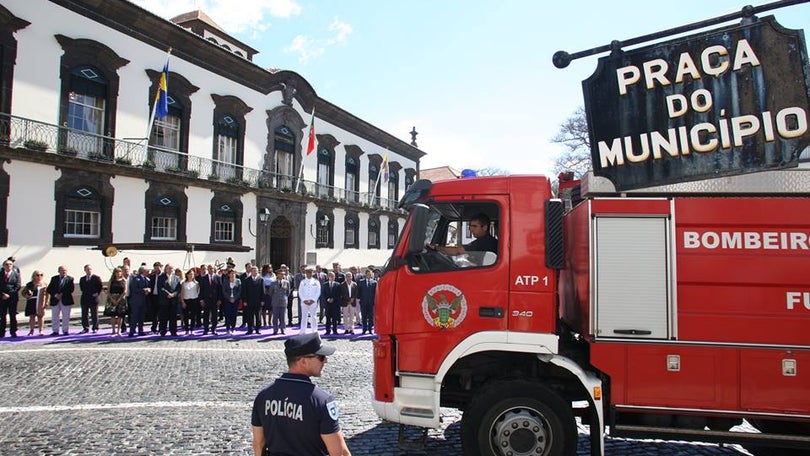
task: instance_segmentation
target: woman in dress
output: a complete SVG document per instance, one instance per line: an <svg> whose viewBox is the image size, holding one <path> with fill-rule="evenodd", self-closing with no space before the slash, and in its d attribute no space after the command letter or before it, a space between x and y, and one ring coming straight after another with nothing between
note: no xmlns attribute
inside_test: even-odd
<svg viewBox="0 0 810 456"><path fill-rule="evenodd" d="M183 310L183 327L186 335L191 335L195 326L195 322L199 320L201 310L199 297L200 289L200 285L195 279L195 274L194 269L189 269L185 274L185 279L181 285L180 299Z"/></svg>
<svg viewBox="0 0 810 456"><path fill-rule="evenodd" d="M284 272L279 271L276 275L276 280L272 282L271 289L271 299L273 334L277 334L280 330L281 334L285 334L285 315L287 307L287 302L290 291L290 284Z"/></svg>
<svg viewBox="0 0 810 456"><path fill-rule="evenodd" d="M270 325L271 305L272 301L271 286L275 278L271 264L266 264L262 266L261 275L264 282L264 294L262 302L262 327Z"/></svg>
<svg viewBox="0 0 810 456"><path fill-rule="evenodd" d="M241 299L241 281L237 278L235 269L232 268L227 271L226 277L222 284L221 291L222 304L226 329L226 334L232 335L236 325L237 311L239 303Z"/></svg>
<svg viewBox="0 0 810 456"><path fill-rule="evenodd" d="M113 271L108 284L107 304L105 307L105 314L111 317L110 321L112 330L110 335L114 337L121 335L121 323L127 311L127 303L126 299L127 289L127 281L123 275L123 271L120 267L116 267Z"/></svg>
<svg viewBox="0 0 810 456"><path fill-rule="evenodd" d="M47 293L43 292L47 285L43 283L44 272L35 269L32 275L31 280L22 288L21 293L26 302L25 309L25 316L29 316L29 336L33 336L35 328L39 328L39 335L43 337L44 318L45 310L49 296Z"/></svg>

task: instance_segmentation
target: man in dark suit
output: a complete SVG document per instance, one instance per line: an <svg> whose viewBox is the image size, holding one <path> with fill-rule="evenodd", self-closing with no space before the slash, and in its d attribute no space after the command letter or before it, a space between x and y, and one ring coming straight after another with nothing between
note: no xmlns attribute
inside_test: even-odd
<svg viewBox="0 0 810 456"><path fill-rule="evenodd" d="M365 272L365 279L358 282L360 304L361 308L362 326L362 334L372 334L372 330L374 322L374 315L375 297L377 285L377 281L374 277L373 273L371 269L367 269Z"/></svg>
<svg viewBox="0 0 810 456"><path fill-rule="evenodd" d="M339 284L343 284L345 281L345 275L342 271L340 264L336 262L335 261L332 265L333 268L333 272L335 276L335 282L336 280Z"/></svg>
<svg viewBox="0 0 810 456"><path fill-rule="evenodd" d="M250 274L245 277L242 281L242 294L245 305L243 310L243 314L247 327L247 335L251 335L255 331L256 334L260 334L261 324L261 303L264 292L264 279L259 274L257 266L251 266Z"/></svg>
<svg viewBox="0 0 810 456"><path fill-rule="evenodd" d="M161 299L160 295L160 291L166 279L166 277L162 270L163 266L161 262L155 262L153 265L153 269L149 277L149 287L151 291L147 305L145 319L152 322L151 327L151 333L157 333L158 328L159 316L158 311Z"/></svg>
<svg viewBox="0 0 810 456"><path fill-rule="evenodd" d="M92 330L95 334L98 330L98 298L102 290L102 282L100 277L92 273L92 266L88 264L84 266L85 276L81 277L79 282L81 293L80 303L81 307L81 320L83 328L82 333L88 333L92 323Z"/></svg>
<svg viewBox="0 0 810 456"><path fill-rule="evenodd" d="M345 275L345 282L340 285L341 297L341 303L343 315L344 334L354 335L355 312L357 305L357 300L359 293L358 286L353 280L353 276L351 272L347 272Z"/></svg>
<svg viewBox="0 0 810 456"><path fill-rule="evenodd" d="M146 266L140 266L138 273L129 280L128 287L129 320L130 318L129 329L129 337L135 337L136 327L138 331L138 335L142 336L145 335L143 328L145 313L151 290L149 287L149 279L146 275Z"/></svg>
<svg viewBox="0 0 810 456"><path fill-rule="evenodd" d="M203 326L204 330L203 335L208 335L209 329L213 335L216 335L216 329L218 318L218 311L221 282L218 273L217 275L213 264L207 265L207 273L201 276L197 279L200 286L200 300L203 316Z"/></svg>
<svg viewBox="0 0 810 456"><path fill-rule="evenodd" d="M157 282L162 284L159 293L160 298L158 308L159 332L162 337L166 335L168 325L168 330L172 336L177 336L177 317L178 299L181 283L178 277L175 275L173 266L167 263L162 279L159 277Z"/></svg>
<svg viewBox="0 0 810 456"><path fill-rule="evenodd" d="M245 281L251 274L251 270L253 266L252 262L245 263L245 271L237 275L237 277L244 286ZM247 324L247 320L248 314L243 310L241 321L239 328L244 328ZM244 304L244 299L243 302Z"/></svg>
<svg viewBox="0 0 810 456"><path fill-rule="evenodd" d="M327 273L327 281L322 285L322 289L320 297L321 301L321 306L326 316L326 320L325 335L333 334L337 335L337 327L340 316L341 299L340 286L335 280L335 276L333 272Z"/></svg>
<svg viewBox="0 0 810 456"><path fill-rule="evenodd" d="M14 269L12 260L8 259L3 264L3 270L0 274L0 337L5 337L6 329L6 313L9 317L10 336L16 338L17 324L16 316L17 314L17 306L21 281L18 270Z"/></svg>
<svg viewBox="0 0 810 456"><path fill-rule="evenodd" d="M59 331L59 320L61 315L62 322L61 324L63 335L69 334L70 317L71 307L74 303L72 294L75 288L74 280L71 276L67 275L67 270L65 266L59 266L58 270L59 274L52 277L46 290L50 297L50 304L52 311L52 336L58 335Z"/></svg>

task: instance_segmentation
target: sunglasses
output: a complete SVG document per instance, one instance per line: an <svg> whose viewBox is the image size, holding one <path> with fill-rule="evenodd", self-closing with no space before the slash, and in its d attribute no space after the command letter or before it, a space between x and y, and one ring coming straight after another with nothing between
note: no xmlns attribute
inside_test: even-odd
<svg viewBox="0 0 810 456"><path fill-rule="evenodd" d="M320 359L318 360L324 363L327 357L324 355L308 355L303 357L304 358L315 358Z"/></svg>

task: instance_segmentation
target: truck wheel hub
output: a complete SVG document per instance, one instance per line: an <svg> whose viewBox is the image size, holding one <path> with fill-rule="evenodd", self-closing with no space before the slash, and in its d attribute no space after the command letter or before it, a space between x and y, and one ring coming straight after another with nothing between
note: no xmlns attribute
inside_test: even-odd
<svg viewBox="0 0 810 456"><path fill-rule="evenodd" d="M524 408L515 408L504 411L493 423L491 429L491 441L493 446L499 454L506 456L533 455L543 455L548 445L549 436L547 423L537 411Z"/></svg>

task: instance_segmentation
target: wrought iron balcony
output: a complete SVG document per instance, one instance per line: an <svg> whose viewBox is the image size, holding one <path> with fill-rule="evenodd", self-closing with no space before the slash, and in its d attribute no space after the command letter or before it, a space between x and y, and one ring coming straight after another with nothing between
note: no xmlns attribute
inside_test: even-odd
<svg viewBox="0 0 810 456"><path fill-rule="evenodd" d="M110 163L118 166L139 167L161 173L179 175L194 179L205 179L245 187L289 193L297 193L317 200L334 202L351 206L399 212L396 201L378 197L368 193L355 192L302 179L292 175L280 174L183 153L146 144L144 140L118 139L0 113L0 145L40 153L65 155L79 159Z"/></svg>

